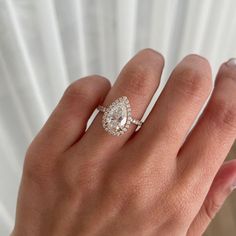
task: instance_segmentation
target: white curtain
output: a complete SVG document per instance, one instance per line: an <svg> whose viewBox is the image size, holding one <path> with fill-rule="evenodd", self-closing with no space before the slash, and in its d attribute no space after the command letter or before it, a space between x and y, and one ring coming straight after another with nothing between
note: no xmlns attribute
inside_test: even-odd
<svg viewBox="0 0 236 236"><path fill-rule="evenodd" d="M8 235L14 223L16 198L26 149L32 139L49 115L68 84L81 77L90 74L102 74L113 82L125 62L139 50L146 47L151 47L161 52L166 57L166 65L161 86L156 96L157 97L164 85L172 68L186 53L198 53L208 58L212 65L214 76L220 63L236 55L236 0L230 0L74 0L0 0L0 159L0 235Z"/></svg>

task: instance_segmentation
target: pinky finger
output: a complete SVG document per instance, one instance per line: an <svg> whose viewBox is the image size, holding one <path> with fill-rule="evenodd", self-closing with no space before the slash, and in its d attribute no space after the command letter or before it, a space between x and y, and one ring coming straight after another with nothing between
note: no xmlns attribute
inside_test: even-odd
<svg viewBox="0 0 236 236"><path fill-rule="evenodd" d="M189 236L202 235L216 214L220 209L226 199L230 194L236 187L236 160L232 160L227 162L223 164L215 178L202 206L200 210L194 220L190 226L187 235Z"/></svg>

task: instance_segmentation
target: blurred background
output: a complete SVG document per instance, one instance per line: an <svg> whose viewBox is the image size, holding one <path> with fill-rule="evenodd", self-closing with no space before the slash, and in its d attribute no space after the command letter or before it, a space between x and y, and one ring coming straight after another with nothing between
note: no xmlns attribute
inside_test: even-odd
<svg viewBox="0 0 236 236"><path fill-rule="evenodd" d="M166 57L166 65L160 87L153 100L157 98L166 82L171 71L176 63L185 55L191 53L197 53L206 57L211 63L214 77L220 64L232 57L236 57L236 0L117 0L0 0L0 159L0 236L8 235L14 223L16 200L26 148L45 121L58 101L67 85L73 81L83 76L94 73L103 75L113 82L124 64L128 60L140 49L150 47L161 52ZM223 208L209 228L206 236L236 235L236 196L234 193L227 201ZM231 150L231 157L236 156L236 147Z"/></svg>

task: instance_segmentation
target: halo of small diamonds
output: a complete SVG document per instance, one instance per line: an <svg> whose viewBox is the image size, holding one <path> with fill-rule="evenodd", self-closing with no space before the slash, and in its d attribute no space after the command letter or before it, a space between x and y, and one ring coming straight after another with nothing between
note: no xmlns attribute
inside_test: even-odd
<svg viewBox="0 0 236 236"><path fill-rule="evenodd" d="M119 136L125 133L128 129L131 123L136 124L134 125L141 126L142 122L131 117L131 109L129 101L127 97L126 96L122 96L111 103L111 105L107 107L102 106L98 106L98 110L104 113L102 119L102 125L106 132L116 136Z"/></svg>
<svg viewBox="0 0 236 236"><path fill-rule="evenodd" d="M131 109L129 101L127 97L126 96L122 96L114 101L110 106L106 108L102 119L102 123L105 130L106 131L111 134L117 136L119 136L125 133L128 129L130 125L131 121Z"/></svg>

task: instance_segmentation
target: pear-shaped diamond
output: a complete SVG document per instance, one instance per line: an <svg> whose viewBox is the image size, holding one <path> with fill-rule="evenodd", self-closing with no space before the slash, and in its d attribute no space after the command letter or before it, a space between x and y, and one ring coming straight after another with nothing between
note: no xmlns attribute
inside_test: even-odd
<svg viewBox="0 0 236 236"><path fill-rule="evenodd" d="M127 131L128 128L130 123L131 113L130 105L127 97L121 97L116 100L109 106L104 114L103 119L103 125L106 131L114 135L118 135L122 134Z"/></svg>

